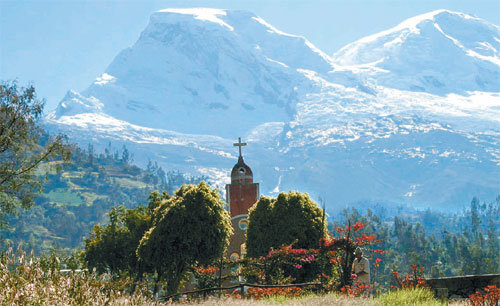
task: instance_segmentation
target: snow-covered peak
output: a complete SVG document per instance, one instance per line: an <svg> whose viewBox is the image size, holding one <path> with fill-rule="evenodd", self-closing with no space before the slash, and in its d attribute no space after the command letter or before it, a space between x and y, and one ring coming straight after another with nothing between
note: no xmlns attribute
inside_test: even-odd
<svg viewBox="0 0 500 306"><path fill-rule="evenodd" d="M94 81L81 95L86 98L94 97L102 103L102 112L114 117L134 124L189 133L211 133L221 135L237 135L266 122L282 122L292 118L298 94L296 89L312 83L300 71L307 70L325 74L333 69L332 60L303 37L285 33L275 28L249 11L194 8L190 9L165 9L153 13L147 26L133 46L124 50L116 57L103 74ZM61 106L59 116L67 114L67 109ZM178 114L187 114L188 120Z"/></svg>
<svg viewBox="0 0 500 306"><path fill-rule="evenodd" d="M187 9L165 9L157 11L151 16L150 23L144 34L162 32L175 32L177 36L194 35L201 33L208 36L204 38L208 40L214 36L223 37L226 41L235 37L239 43L245 43L249 49L255 49L263 55L276 62L281 63L293 69L306 69L321 72L329 72L332 68L331 58L316 47L304 37L286 33L276 28L251 12L243 10L226 10L210 8L189 8Z"/></svg>
<svg viewBox="0 0 500 306"><path fill-rule="evenodd" d="M115 80L117 79L113 76L106 73L103 73L100 77L96 78L96 79L93 84L98 85L103 85L117 81Z"/></svg>
<svg viewBox="0 0 500 306"><path fill-rule="evenodd" d="M363 38L344 47L334 55L334 62L339 65L349 66L353 69L357 69L361 66L372 74L377 76L378 83L385 86L414 91L422 91L440 94L455 92L462 93L475 90L496 92L500 86L500 27L481 19L466 14L445 10L438 10L408 19L391 29Z"/></svg>
<svg viewBox="0 0 500 306"><path fill-rule="evenodd" d="M232 31L233 27L224 22L219 16L226 16L226 11L221 9L207 8L190 8L180 9L170 8L157 11L152 15L151 22L177 22L187 15L188 18L193 18L198 20L212 22L227 28Z"/></svg>
<svg viewBox="0 0 500 306"><path fill-rule="evenodd" d="M58 118L62 116L70 116L83 113L99 113L102 111L103 105L97 98L93 97L86 97L73 90L69 90L58 106L53 114Z"/></svg>
<svg viewBox="0 0 500 306"><path fill-rule="evenodd" d="M363 38L356 42L365 43L372 42L378 39L391 34L395 32L405 32L417 34L420 34L420 27L425 23L430 22L435 23L439 23L444 20L450 20L454 18L465 19L473 19L480 22L482 20L459 12L455 12L447 10L441 9L442 10L437 10L426 13L409 18L405 20L396 26L388 30L383 31Z"/></svg>
<svg viewBox="0 0 500 306"><path fill-rule="evenodd" d="M428 36L434 34L426 31L432 29L440 34L456 43L458 47L478 48L478 50L487 50L484 46L483 42L492 40L493 44L489 51L494 51L492 55L498 59L499 55L500 37L499 38L500 27L479 18L468 15L463 13L446 10L436 10L407 19L396 26L392 28L360 39L342 48L334 55L335 61L341 64L350 65L368 64L377 61L373 59L378 56L372 55L373 58L368 58L369 54L363 54L365 57L355 57L355 51L362 48L365 44L382 43L387 47L403 43L414 35L424 35Z"/></svg>

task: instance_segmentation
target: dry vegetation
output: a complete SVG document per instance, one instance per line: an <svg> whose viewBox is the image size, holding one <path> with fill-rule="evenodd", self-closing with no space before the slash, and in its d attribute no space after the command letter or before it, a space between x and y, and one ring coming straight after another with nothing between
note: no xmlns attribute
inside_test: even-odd
<svg viewBox="0 0 500 306"><path fill-rule="evenodd" d="M60 273L60 258L53 256L37 258L24 252L20 248L15 252L10 248L7 252L0 254L0 305L106 305L113 304L118 305L122 304L135 305L153 305L154 301L146 296L144 287L139 286L134 295L130 296L126 293L126 288L130 287L130 280L110 281L105 275L99 276L93 273L79 272Z"/></svg>

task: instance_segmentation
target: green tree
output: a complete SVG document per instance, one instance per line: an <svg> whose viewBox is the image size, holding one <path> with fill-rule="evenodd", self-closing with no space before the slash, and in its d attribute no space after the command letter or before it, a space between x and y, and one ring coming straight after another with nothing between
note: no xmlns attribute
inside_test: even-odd
<svg viewBox="0 0 500 306"><path fill-rule="evenodd" d="M57 156L61 156L66 161L69 157L69 151L65 143L65 139L61 134L54 138L48 136L38 124L43 109L44 103L37 98L35 90L32 86L25 88L18 88L16 82L0 84L0 225L5 225L5 216L16 212L18 208L30 208L34 203L34 198L42 189L43 177L36 175L35 171L41 163Z"/></svg>
<svg viewBox="0 0 500 306"><path fill-rule="evenodd" d="M480 229L480 219L478 210L480 203L478 198L474 196L471 202L471 208L470 215L471 221L472 231L474 235L477 234Z"/></svg>
<svg viewBox="0 0 500 306"><path fill-rule="evenodd" d="M487 235L488 242L487 240L488 248L488 252L491 263L490 264L490 268L487 272L498 272L499 270L499 260L500 246L497 233L494 222L493 221L491 217L488 224Z"/></svg>
<svg viewBox="0 0 500 306"><path fill-rule="evenodd" d="M294 248L317 248L321 237L327 234L326 224L323 221L323 212L314 201L311 200L308 194L291 191L288 193L280 193L276 199L267 197L261 197L257 203L249 210L249 226L247 230L247 255L254 258L267 254L271 248L278 248L283 245L288 245L293 244Z"/></svg>
<svg viewBox="0 0 500 306"><path fill-rule="evenodd" d="M122 152L122 157L121 159L124 164L129 164L130 160L130 155L129 150L125 147L127 146L123 145Z"/></svg>
<svg viewBox="0 0 500 306"><path fill-rule="evenodd" d="M153 216L153 225L144 235L137 250L138 257L144 265L150 267L157 276L157 280L167 280L167 294L172 294L177 292L179 285L189 268L197 264L207 265L212 263L221 256L227 247L232 230L229 214L223 207L224 204L216 190L212 190L204 181L197 185L184 185L176 191L175 195L161 202L155 209Z"/></svg>
<svg viewBox="0 0 500 306"><path fill-rule="evenodd" d="M125 272L134 275L141 276L143 268L137 264L136 250L143 235L150 228L151 222L151 212L148 207L143 206L139 206L133 209L126 209L122 206L112 208L108 214L110 222L105 226L97 225L91 230L91 234L89 238L85 239L85 248L83 252L83 256L90 270L95 269L100 273L108 271L116 275Z"/></svg>

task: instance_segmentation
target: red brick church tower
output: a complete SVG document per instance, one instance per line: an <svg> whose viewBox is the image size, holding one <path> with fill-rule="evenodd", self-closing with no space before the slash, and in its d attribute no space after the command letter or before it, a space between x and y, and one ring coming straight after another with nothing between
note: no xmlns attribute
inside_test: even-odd
<svg viewBox="0 0 500 306"><path fill-rule="evenodd" d="M230 240L230 244L228 248L228 256L234 258L240 258L246 253L243 245L244 245L246 237L246 230L248 226L248 210L257 202L259 195L259 183L253 183L253 174L249 166L244 163L241 150L242 146L246 146L247 144L241 142L241 138L239 138L238 142L233 145L239 147L239 156L238 161L234 166L231 172L231 183L226 185L226 196L232 223L234 233Z"/></svg>

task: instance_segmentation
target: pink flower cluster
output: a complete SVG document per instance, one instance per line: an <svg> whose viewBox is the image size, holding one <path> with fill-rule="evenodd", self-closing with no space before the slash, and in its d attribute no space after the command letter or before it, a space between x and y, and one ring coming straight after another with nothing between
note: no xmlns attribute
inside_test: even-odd
<svg viewBox="0 0 500 306"><path fill-rule="evenodd" d="M301 261L304 262L309 263L313 261L315 257L315 255L313 254L305 258L302 258Z"/></svg>

